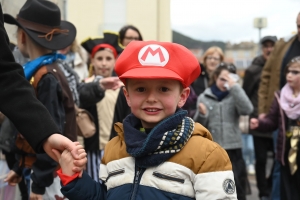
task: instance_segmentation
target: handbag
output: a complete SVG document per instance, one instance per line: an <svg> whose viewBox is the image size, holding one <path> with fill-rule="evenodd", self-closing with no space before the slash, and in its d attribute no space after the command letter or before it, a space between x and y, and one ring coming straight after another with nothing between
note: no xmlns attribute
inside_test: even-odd
<svg viewBox="0 0 300 200"><path fill-rule="evenodd" d="M91 113L84 109L80 108L75 105L76 116L77 128L77 135L85 138L89 138L93 136L94 135L96 131L96 127L95 125L93 115L92 117Z"/></svg>

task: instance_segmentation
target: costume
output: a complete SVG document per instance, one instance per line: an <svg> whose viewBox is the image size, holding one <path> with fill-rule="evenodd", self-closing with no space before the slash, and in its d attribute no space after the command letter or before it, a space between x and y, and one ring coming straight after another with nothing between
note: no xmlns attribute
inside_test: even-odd
<svg viewBox="0 0 300 200"><path fill-rule="evenodd" d="M36 152L44 152L42 145L44 140L54 133L60 133L60 132L51 116L45 107L38 101L36 99L33 89L29 83L24 77L24 73L22 67L18 64L14 62L13 56L8 46L9 42L3 23L3 17L0 18L0 39L1 43L0 48L1 53L0 58L0 88L2 88L0 91L0 109L14 124L19 131L22 132L25 137ZM0 11L2 16L2 7L0 7ZM23 101L19 101L21 97ZM33 109L36 112L32 112Z"/></svg>
<svg viewBox="0 0 300 200"><path fill-rule="evenodd" d="M255 169L256 173L255 174L257 182L257 186L259 190L259 197L265 196L269 196L269 188L270 184L268 184L268 180L266 175L267 153L270 149L274 154L273 147L273 141L271 133L264 132L260 132L256 130L249 130L249 133L253 135L254 148L256 157L255 158L256 162L255 163ZM250 118L258 118L258 93L260 81L261 73L266 62L266 61L262 54L254 59L251 65L246 69L243 84L243 88L250 100L254 108L253 112L251 113Z"/></svg>
<svg viewBox="0 0 300 200"><path fill-rule="evenodd" d="M204 115L200 113L198 109L193 119L208 128L212 134L214 141L216 142L226 150L229 156L233 166L233 171L235 176L235 180L237 188L237 195L238 199L245 199L247 186L247 178L245 162L244 162L241 151L242 147L241 132L239 128L239 115L247 115L251 113L253 109L253 107L250 101L242 89L239 85L235 84L230 90L229 92L225 92L221 93L224 94L222 99L217 99L219 98L214 91L218 88L214 85L204 91L198 98L197 105L202 102L206 107L206 114Z"/></svg>
<svg viewBox="0 0 300 200"><path fill-rule="evenodd" d="M293 44L298 38L296 34L295 36L288 38L282 38L275 44L274 49L271 54L263 69L261 76L261 80L258 93L259 98L258 103L258 112L259 114L268 112L272 102L274 96L274 92L276 91L284 85L280 85L281 76L284 76L284 71L282 71L286 65L290 61L286 58L289 57L289 53L290 48ZM297 55L300 54L299 50Z"/></svg>
<svg viewBox="0 0 300 200"><path fill-rule="evenodd" d="M150 167L144 168L135 165L135 160L139 158L134 158L127 153L129 148L141 148L141 145L146 143L140 138L136 140L142 140L135 145L130 142L130 138L126 139L126 137L134 134L125 131L135 127L140 120L130 114L125 120L123 125L117 123L118 136L112 139L106 146L105 153L101 167L101 180L106 180L107 194L105 186L90 180L85 176L81 179L77 179L62 188L63 194L71 199L118 199L121 197L128 200L130 196L134 196L138 199L222 199L227 197L229 199L236 199L234 187L233 176L229 159L224 150L217 144L213 142L210 134L203 126L190 120L190 124L182 123L195 128L185 146L180 151L170 158L166 160L161 160L160 155L156 156L154 160L160 160L161 164ZM179 122L185 118L186 111L178 111L177 113L160 123L156 129L161 129L165 130L166 125L168 130L175 128ZM159 143L159 140L154 139L155 134L150 138L144 133L149 140L153 140ZM145 165L150 158L140 161L140 164ZM87 189L87 187L89 192L84 193L79 191ZM213 166L210 164L218 161L218 165Z"/></svg>
<svg viewBox="0 0 300 200"><path fill-rule="evenodd" d="M263 131L272 131L278 128L279 132L277 140L277 146L276 159L280 162L281 166L281 170L280 171L281 175L281 179L280 183L281 187L281 199L285 199L290 200L295 199L295 200L300 198L299 188L300 186L300 174L299 170L300 162L300 142L296 142L297 149L297 153L296 162L298 166L298 170L292 175L291 174L288 158L289 152L291 148L291 144L292 132L291 127L296 126L300 126L297 124L297 120L293 120L287 117L286 113L284 111L280 102L280 92L276 92L269 112L265 118L259 120L259 126L256 130Z"/></svg>
<svg viewBox="0 0 300 200"><path fill-rule="evenodd" d="M121 121L131 112L126 102L125 98L122 98L123 92L121 88L114 90L110 89L103 91L99 84L99 82L102 77L96 74L95 74L88 78L84 81L86 85L93 83L98 85L95 86L93 91L86 91L83 87L80 91L80 95L82 99L84 95L89 100L81 103L81 107L89 111L93 116L95 121L96 129L96 133L92 137L88 138L84 138L84 145L87 152L88 161L87 166L87 172L95 181L99 181L99 173L100 161L102 157L105 146L108 142L115 135L113 128L113 124L116 122ZM92 59L97 52L106 48L110 49L114 55L115 59L117 59L117 56L121 53L123 49L118 45L119 36L116 34L108 32L104 32L104 38L88 39L81 44L90 54ZM116 108L120 105L118 105L119 103L122 108ZM116 118L117 115L120 118ZM82 86L85 88L87 86ZM122 106L126 105L127 107Z"/></svg>
<svg viewBox="0 0 300 200"><path fill-rule="evenodd" d="M136 107L132 106L132 113L124 119L123 124L117 122L115 129L118 135L108 142L105 148L104 156L101 164L100 177L105 183L101 184L93 181L85 175L81 180L74 175L69 176L59 173L63 185L62 193L70 199L118 199L122 198L129 199L236 199L236 193L230 161L226 152L217 144L211 141L211 135L206 129L187 116L187 112L178 108L184 104L189 93L188 86L199 76L200 70L198 62L194 55L187 49L179 44L153 41L131 41L116 62L115 71L126 86L127 81L126 99L134 104L138 102L135 97L140 98L145 108ZM177 111L169 109L170 114L165 115L159 111L165 108L158 108L157 102L175 98L181 96L183 101L170 102L171 107ZM169 89L167 85L171 85L169 80L179 83ZM158 85L153 86L157 78ZM154 116L155 120L147 120ZM129 96L135 94L134 98ZM139 115L140 110L143 114ZM84 181L84 189L82 185Z"/></svg>

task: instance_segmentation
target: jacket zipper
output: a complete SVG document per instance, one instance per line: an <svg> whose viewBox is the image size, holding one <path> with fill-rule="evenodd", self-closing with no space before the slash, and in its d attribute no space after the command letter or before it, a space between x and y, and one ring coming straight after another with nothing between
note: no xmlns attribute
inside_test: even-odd
<svg viewBox="0 0 300 200"><path fill-rule="evenodd" d="M184 179L177 178L170 176L162 174L157 172L153 172L153 176L163 179L173 181L178 182L183 184L184 183Z"/></svg>
<svg viewBox="0 0 300 200"><path fill-rule="evenodd" d="M136 167L135 177L134 180L133 191L130 199L133 200L135 199L137 191L141 178L142 175L145 170L145 169L138 167Z"/></svg>
<svg viewBox="0 0 300 200"><path fill-rule="evenodd" d="M223 122L222 109L222 104L223 106L222 102L220 108L220 113L221 127L221 138L222 144L224 140L223 135L224 135L223 132Z"/></svg>

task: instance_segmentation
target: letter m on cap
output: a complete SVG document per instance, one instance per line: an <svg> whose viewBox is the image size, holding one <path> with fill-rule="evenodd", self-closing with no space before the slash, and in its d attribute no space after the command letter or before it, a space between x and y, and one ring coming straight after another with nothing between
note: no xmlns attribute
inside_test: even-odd
<svg viewBox="0 0 300 200"><path fill-rule="evenodd" d="M142 65L147 66L152 66L150 65L157 66L165 66L169 59L169 54L167 50L163 47L159 45L154 44L152 45L148 45L142 48L139 53L139 60Z"/></svg>

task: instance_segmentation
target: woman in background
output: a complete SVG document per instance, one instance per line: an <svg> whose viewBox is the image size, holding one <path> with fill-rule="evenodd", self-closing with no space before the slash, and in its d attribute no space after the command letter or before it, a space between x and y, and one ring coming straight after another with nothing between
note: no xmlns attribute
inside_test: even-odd
<svg viewBox="0 0 300 200"><path fill-rule="evenodd" d="M119 32L120 42L125 48L132 40L137 40L142 41L143 39L141 34L139 30L135 27L131 25L127 25L123 27L122 27Z"/></svg>

